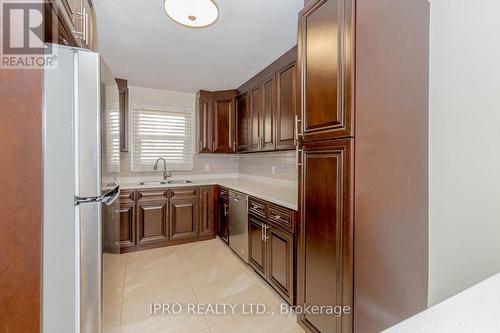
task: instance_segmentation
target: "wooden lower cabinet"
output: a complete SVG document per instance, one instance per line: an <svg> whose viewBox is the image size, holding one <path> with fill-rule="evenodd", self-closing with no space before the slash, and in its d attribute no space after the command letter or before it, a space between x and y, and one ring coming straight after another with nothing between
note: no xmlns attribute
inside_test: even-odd
<svg viewBox="0 0 500 333"><path fill-rule="evenodd" d="M198 219L199 209L198 205L199 201L198 198L185 198L181 199L171 199L170 202L169 223L170 233L170 240L189 239L197 240L198 236Z"/></svg>
<svg viewBox="0 0 500 333"><path fill-rule="evenodd" d="M297 250L298 260L297 289L298 305L312 305L350 306L352 311L353 297L352 287L353 269L353 252L352 185L352 140L333 140L324 142L304 144L301 159L301 166L299 170L301 226L298 230L298 246ZM345 332L352 332L352 315L345 315L338 317L325 314L317 315L307 314L298 316L299 322L307 331L324 333Z"/></svg>
<svg viewBox="0 0 500 333"><path fill-rule="evenodd" d="M282 207L278 207L250 197L250 205L265 205L262 208L264 215L259 214L259 209L256 214L254 210L250 210L248 215L249 235L249 265L264 279L291 305L295 305L295 238L294 234L295 220L295 212ZM280 219L281 215L269 214L268 218L262 217L267 215L266 211L275 212L279 210L282 216L289 217L290 225L294 226L293 228L285 227Z"/></svg>
<svg viewBox="0 0 500 333"><path fill-rule="evenodd" d="M216 186L204 186L200 188L200 206L198 240L203 240L210 239L215 237L216 205Z"/></svg>
<svg viewBox="0 0 500 333"><path fill-rule="evenodd" d="M137 246L139 249L142 245L163 244L168 238L167 220L168 210L168 206L166 202L149 202L145 203L137 204L137 219L136 223L137 227Z"/></svg>
<svg viewBox="0 0 500 333"><path fill-rule="evenodd" d="M265 222L249 214L249 264L259 275L265 279L267 279L267 252L266 241L264 237L264 228L268 227Z"/></svg>
<svg viewBox="0 0 500 333"><path fill-rule="evenodd" d="M294 278L294 236L287 232L281 230L275 227L270 227L266 232L266 238L268 258L268 264L267 281L288 303L293 304L294 300L295 283Z"/></svg>
<svg viewBox="0 0 500 333"><path fill-rule="evenodd" d="M120 252L126 252L126 249L131 250L135 249L135 226L136 228L135 219L135 208L133 203L131 204L120 204L119 215L119 237L118 241L120 248Z"/></svg>

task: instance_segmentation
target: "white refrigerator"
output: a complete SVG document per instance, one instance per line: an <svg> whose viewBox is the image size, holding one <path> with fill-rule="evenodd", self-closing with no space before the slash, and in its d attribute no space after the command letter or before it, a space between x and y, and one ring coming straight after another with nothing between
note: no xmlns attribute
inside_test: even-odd
<svg viewBox="0 0 500 333"><path fill-rule="evenodd" d="M42 333L62 332L67 333L101 333L102 291L102 242L103 234L102 215L105 206L116 207L119 190L119 186L103 176L103 168L108 173L108 166L119 161L119 145L115 143L120 137L116 132L118 125L106 138L101 131L101 118L112 111L116 114L109 119L117 121L118 113L109 101L118 101L118 89L112 75L99 54L86 50L57 45L53 45L57 55L57 67L44 69L43 106L43 164L44 174L42 293ZM103 155L102 145L106 151L110 157ZM118 226L120 221L110 221ZM118 214L110 214L118 219ZM107 142L101 142L103 136Z"/></svg>

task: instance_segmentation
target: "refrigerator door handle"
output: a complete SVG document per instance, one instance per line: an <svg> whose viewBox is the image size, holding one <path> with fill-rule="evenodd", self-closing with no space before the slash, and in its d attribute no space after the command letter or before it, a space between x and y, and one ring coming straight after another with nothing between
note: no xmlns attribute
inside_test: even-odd
<svg viewBox="0 0 500 333"><path fill-rule="evenodd" d="M96 197L83 197L75 196L75 198L74 205L77 206L81 204L90 203L96 203L101 202L107 204L105 205L110 205L114 203L119 196L119 185L117 185L112 189L107 191L100 196Z"/></svg>

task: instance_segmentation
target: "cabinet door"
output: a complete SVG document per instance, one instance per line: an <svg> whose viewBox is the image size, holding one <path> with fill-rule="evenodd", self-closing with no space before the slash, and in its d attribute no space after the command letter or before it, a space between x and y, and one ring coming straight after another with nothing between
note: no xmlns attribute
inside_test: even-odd
<svg viewBox="0 0 500 333"><path fill-rule="evenodd" d="M268 274L267 279L269 283L289 304L294 304L294 238L292 234L281 230L275 227L270 227L266 233L266 238L268 257Z"/></svg>
<svg viewBox="0 0 500 333"><path fill-rule="evenodd" d="M298 304L317 305L335 304L340 305L352 306L352 253L353 245L352 234L353 230L352 211L353 207L352 192L352 139L346 139L304 144L301 159L302 165L299 171L299 181L301 221L298 236L298 254L299 258L297 290ZM299 316L304 326L312 327L319 332L351 332L352 317L348 315L337 318L333 316L307 314Z"/></svg>
<svg viewBox="0 0 500 333"><path fill-rule="evenodd" d="M304 141L354 136L352 123L351 100L353 95L351 91L352 72L353 42L352 12L353 0L313 0L299 13L298 56L298 66L299 76L303 81L299 86L302 91L298 96L301 100L301 130ZM322 45L319 51L317 45Z"/></svg>
<svg viewBox="0 0 500 333"><path fill-rule="evenodd" d="M171 240L184 239L191 239L196 240L198 237L198 217L199 215L198 198L187 198L185 199L170 199L170 212L169 216L170 238Z"/></svg>
<svg viewBox="0 0 500 333"><path fill-rule="evenodd" d="M259 85L251 89L250 94L250 106L251 110L250 115L250 143L249 150L253 151L260 150L261 145L261 141L260 141L262 129L261 128L262 123L261 119L262 115L262 109L263 105L262 100L262 85Z"/></svg>
<svg viewBox="0 0 500 333"><path fill-rule="evenodd" d="M245 151L249 149L250 125L250 118L249 101L248 94L246 93L237 97L236 120L236 151Z"/></svg>
<svg viewBox="0 0 500 333"><path fill-rule="evenodd" d="M274 75L265 80L262 86L262 91L263 105L261 121L261 150L275 150L275 137L274 133L275 129L274 119L275 109L275 103L276 101L274 87Z"/></svg>
<svg viewBox="0 0 500 333"><path fill-rule="evenodd" d="M295 149L295 127L296 105L296 67L295 62L278 70L277 75L277 98L276 121L276 148L281 150L286 149Z"/></svg>
<svg viewBox="0 0 500 333"><path fill-rule="evenodd" d="M260 275L266 280L266 244L264 236L264 228L266 224L253 216L249 215L249 263L252 268Z"/></svg>
<svg viewBox="0 0 500 333"><path fill-rule="evenodd" d="M212 134L213 119L212 100L211 93L202 91L198 93L198 107L199 129L199 152L206 153L212 152L213 137Z"/></svg>
<svg viewBox="0 0 500 333"><path fill-rule="evenodd" d="M142 245L149 245L157 243L163 243L168 239L167 222L167 211L168 207L166 202L149 202L138 204L137 221L137 244L139 248Z"/></svg>
<svg viewBox="0 0 500 333"><path fill-rule="evenodd" d="M213 153L230 153L235 151L235 92L214 92L214 110L213 139L214 140L213 147Z"/></svg>
<svg viewBox="0 0 500 333"><path fill-rule="evenodd" d="M120 204L120 209L119 211L120 215L119 234L119 238L118 242L120 246L120 249L131 248L135 247L135 215L134 204Z"/></svg>
<svg viewBox="0 0 500 333"><path fill-rule="evenodd" d="M219 198L218 211L218 227L217 232L219 237L227 243L228 241L229 230L228 217L228 201L224 199Z"/></svg>
<svg viewBox="0 0 500 333"><path fill-rule="evenodd" d="M215 213L214 209L215 203L215 187L210 186L206 187L202 187L200 190L200 212L199 239L207 239L215 237L215 232L214 217Z"/></svg>

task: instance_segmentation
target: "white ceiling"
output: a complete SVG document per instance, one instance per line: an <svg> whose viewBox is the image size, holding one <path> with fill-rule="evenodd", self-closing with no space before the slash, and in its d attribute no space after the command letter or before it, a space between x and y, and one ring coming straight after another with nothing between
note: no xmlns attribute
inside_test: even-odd
<svg viewBox="0 0 500 333"><path fill-rule="evenodd" d="M220 13L218 21L212 26L202 29L192 29L181 26L172 21L165 13L163 7L163 0L95 0L98 34L98 48L116 77L127 79L131 85L178 91L194 92L200 89L217 90L236 88L272 62L296 44L297 20L298 11L303 7L303 0L216 0Z"/></svg>

